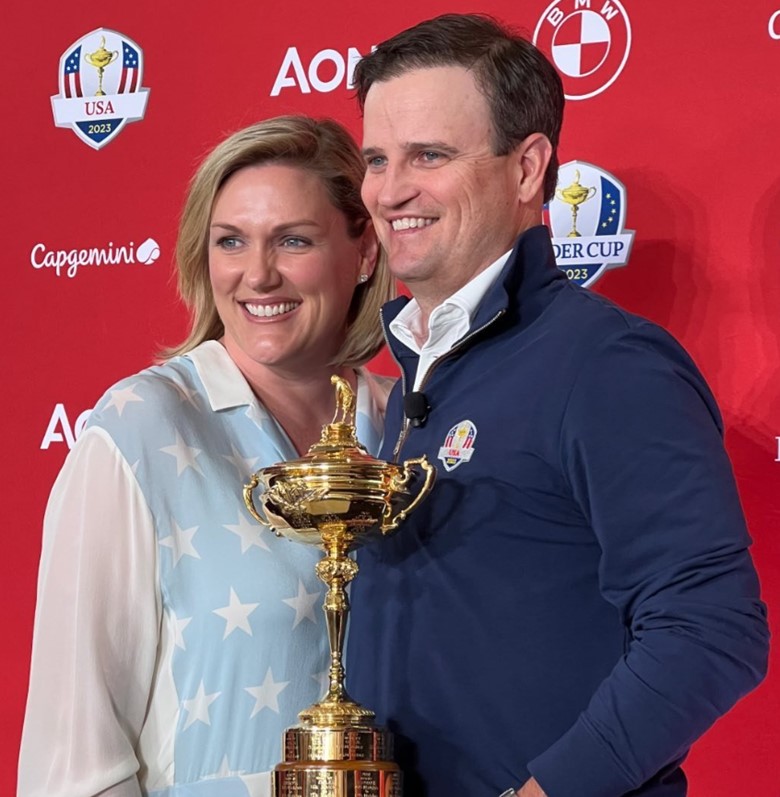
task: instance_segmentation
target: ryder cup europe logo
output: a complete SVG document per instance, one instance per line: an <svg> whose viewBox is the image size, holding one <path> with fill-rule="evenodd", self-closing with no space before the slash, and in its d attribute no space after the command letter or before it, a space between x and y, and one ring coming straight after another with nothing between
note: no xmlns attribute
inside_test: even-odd
<svg viewBox="0 0 780 797"><path fill-rule="evenodd" d="M143 55L139 46L121 33L102 27L93 31L72 44L59 59L59 86L60 94L51 98L55 124L59 127L70 127L80 139L94 149L102 148L119 134L127 122L143 119L150 90L141 87L143 74Z"/></svg>
<svg viewBox="0 0 780 797"><path fill-rule="evenodd" d="M555 196L546 209L547 220L552 234L554 251L557 265L574 282L585 287L590 286L608 269L624 265L628 262L634 231L624 230L626 210L626 191L622 183L609 173L590 163L573 161L560 166Z"/></svg>
<svg viewBox="0 0 780 797"><path fill-rule="evenodd" d="M592 5L591 0L554 0L541 15L534 34L534 43L550 55L561 75L566 99L577 100L590 98L602 92L614 82L626 64L631 44L631 28L627 13L618 0L597 0Z"/></svg>

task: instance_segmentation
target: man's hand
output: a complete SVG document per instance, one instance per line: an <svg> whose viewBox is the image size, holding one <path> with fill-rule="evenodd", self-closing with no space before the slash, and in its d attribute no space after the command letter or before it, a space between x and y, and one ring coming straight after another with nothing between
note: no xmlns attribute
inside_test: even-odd
<svg viewBox="0 0 780 797"><path fill-rule="evenodd" d="M548 797L535 779L531 777L517 792L517 797Z"/></svg>

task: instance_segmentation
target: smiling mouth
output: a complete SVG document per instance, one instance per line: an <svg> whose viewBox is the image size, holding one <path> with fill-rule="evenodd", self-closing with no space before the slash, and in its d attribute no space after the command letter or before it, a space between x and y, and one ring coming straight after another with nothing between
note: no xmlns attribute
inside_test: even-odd
<svg viewBox="0 0 780 797"><path fill-rule="evenodd" d="M437 220L434 218L410 217L405 217L393 220L391 224L393 231L399 231L411 229L417 229L430 226Z"/></svg>
<svg viewBox="0 0 780 797"><path fill-rule="evenodd" d="M286 302L282 303L263 305L242 303L246 310L254 317L261 318L273 317L287 314L300 306L301 302Z"/></svg>

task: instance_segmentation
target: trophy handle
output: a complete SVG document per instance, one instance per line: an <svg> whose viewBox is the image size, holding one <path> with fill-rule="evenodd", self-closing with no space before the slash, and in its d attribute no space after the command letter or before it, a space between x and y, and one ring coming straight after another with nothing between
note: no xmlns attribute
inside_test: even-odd
<svg viewBox="0 0 780 797"><path fill-rule="evenodd" d="M260 478L258 473L254 473L251 477L249 484L243 486L243 494L245 505L254 518L261 524L271 529L271 523L263 516L259 513L255 506L253 499L252 492L260 484Z"/></svg>
<svg viewBox="0 0 780 797"><path fill-rule="evenodd" d="M594 186L588 188L588 194L585 201L586 201L594 196L597 192L597 188Z"/></svg>
<svg viewBox="0 0 780 797"><path fill-rule="evenodd" d="M408 506L398 512L395 516L391 516L391 509L389 501L383 514L380 530L384 535L396 529L401 522L414 510L430 491L435 480L436 468L428 462L427 457L424 455L418 458L407 460L403 463L404 471L402 475L393 477L391 484L393 491L401 490L407 485L412 475L411 465L419 465L425 473L425 480L419 492Z"/></svg>

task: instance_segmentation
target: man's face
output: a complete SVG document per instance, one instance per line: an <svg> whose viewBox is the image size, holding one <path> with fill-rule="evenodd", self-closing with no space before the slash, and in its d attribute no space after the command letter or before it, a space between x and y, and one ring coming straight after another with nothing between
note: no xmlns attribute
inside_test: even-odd
<svg viewBox="0 0 780 797"><path fill-rule="evenodd" d="M372 85L365 100L363 149L368 167L361 193L388 256L391 269L429 309L452 294L509 249L520 231L525 216L517 196L520 166L513 154L498 157L492 154L490 113L487 101L478 88L471 73L462 67L448 66L420 69Z"/></svg>

